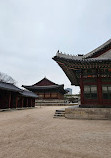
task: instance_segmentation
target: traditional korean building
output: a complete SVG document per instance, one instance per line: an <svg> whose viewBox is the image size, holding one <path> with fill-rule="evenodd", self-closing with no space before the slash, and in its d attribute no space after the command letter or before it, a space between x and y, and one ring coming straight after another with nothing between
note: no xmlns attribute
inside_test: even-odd
<svg viewBox="0 0 111 158"><path fill-rule="evenodd" d="M34 107L35 105L35 98L39 97L38 96L32 92L28 91L25 91L19 88L12 84L3 82L0 82L0 109L16 108L29 107Z"/></svg>
<svg viewBox="0 0 111 158"><path fill-rule="evenodd" d="M18 108L19 106L22 107L20 106L25 107L35 107L35 99L39 98L38 97L36 94L30 91L26 90L21 90L23 91L18 93L20 94L18 97Z"/></svg>
<svg viewBox="0 0 111 158"><path fill-rule="evenodd" d="M21 86L35 93L39 96L39 99L46 100L55 100L53 99L57 100L60 99L58 100L62 100L64 99L64 95L66 92L64 89L64 85L62 84L63 85L59 85L49 80L45 77L46 78L44 78L40 81L34 84L35 85L27 86L25 85Z"/></svg>
<svg viewBox="0 0 111 158"><path fill-rule="evenodd" d="M85 55L81 55L75 56L71 55L67 55L57 52L56 56L52 58L55 60L65 73L66 75L69 79L72 85L79 86L80 86L81 94L81 107L111 107L111 39L99 47L89 53Z"/></svg>

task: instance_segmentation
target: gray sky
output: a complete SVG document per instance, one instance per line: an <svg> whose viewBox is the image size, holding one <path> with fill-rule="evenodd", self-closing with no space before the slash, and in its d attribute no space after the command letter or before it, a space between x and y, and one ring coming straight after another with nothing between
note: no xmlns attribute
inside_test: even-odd
<svg viewBox="0 0 111 158"><path fill-rule="evenodd" d="M18 86L25 85L30 85L35 83L42 79L45 76L49 79L56 83L65 85L65 87L72 87L68 79L60 67L56 63L52 58L56 53L58 49L64 53L73 54L85 54L91 51L111 38L111 0L0 0L0 71L6 73L14 78L18 82ZM80 88L73 86L73 93L77 93Z"/></svg>

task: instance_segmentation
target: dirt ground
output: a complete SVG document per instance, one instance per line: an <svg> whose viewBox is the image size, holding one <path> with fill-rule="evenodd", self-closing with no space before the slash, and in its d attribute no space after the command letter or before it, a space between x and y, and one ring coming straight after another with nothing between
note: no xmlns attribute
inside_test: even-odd
<svg viewBox="0 0 111 158"><path fill-rule="evenodd" d="M60 109L63 107L38 107L34 109L22 110L14 111L0 112L0 158L111 158L111 121L105 120L76 120L52 118L56 109Z"/></svg>

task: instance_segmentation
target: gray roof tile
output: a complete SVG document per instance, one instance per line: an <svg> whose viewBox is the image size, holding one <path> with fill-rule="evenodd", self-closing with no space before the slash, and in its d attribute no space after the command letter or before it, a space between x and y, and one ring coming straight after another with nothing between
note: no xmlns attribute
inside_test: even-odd
<svg viewBox="0 0 111 158"><path fill-rule="evenodd" d="M27 97L38 98L38 94L37 96L36 94L32 92L27 90L23 90L22 92L18 92L25 97Z"/></svg>
<svg viewBox="0 0 111 158"><path fill-rule="evenodd" d="M9 91L18 92L23 91L21 89L10 83L0 82L0 89L6 90Z"/></svg>

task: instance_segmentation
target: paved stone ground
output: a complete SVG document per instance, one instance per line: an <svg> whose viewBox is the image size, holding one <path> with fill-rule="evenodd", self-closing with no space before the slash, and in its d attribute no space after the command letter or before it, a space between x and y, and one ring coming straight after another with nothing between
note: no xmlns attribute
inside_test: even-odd
<svg viewBox="0 0 111 158"><path fill-rule="evenodd" d="M37 107L39 108L32 109L13 111L0 112L0 158L111 158L111 121L105 120L77 120L63 119L53 118L56 109L60 109L65 107Z"/></svg>

